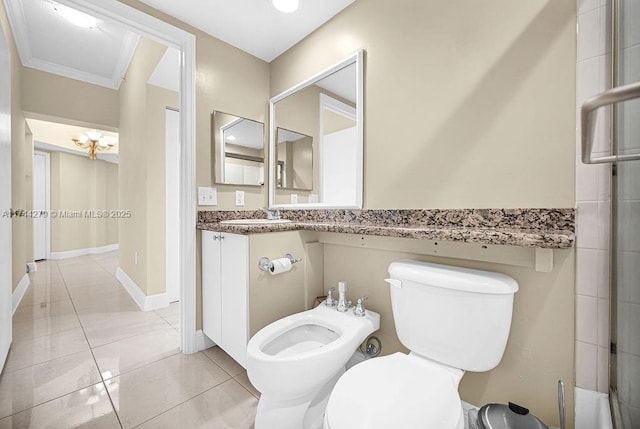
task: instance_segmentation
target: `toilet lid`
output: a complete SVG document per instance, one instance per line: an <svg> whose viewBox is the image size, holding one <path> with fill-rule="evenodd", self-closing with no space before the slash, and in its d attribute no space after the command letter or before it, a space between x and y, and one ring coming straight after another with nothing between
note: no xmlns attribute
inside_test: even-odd
<svg viewBox="0 0 640 429"><path fill-rule="evenodd" d="M387 428L420 429L424 428L457 429L463 421L461 401L457 390L462 371L455 370L425 359L400 353L369 360L353 367L340 378L333 390L327 405L325 420L329 429L378 429Z"/></svg>

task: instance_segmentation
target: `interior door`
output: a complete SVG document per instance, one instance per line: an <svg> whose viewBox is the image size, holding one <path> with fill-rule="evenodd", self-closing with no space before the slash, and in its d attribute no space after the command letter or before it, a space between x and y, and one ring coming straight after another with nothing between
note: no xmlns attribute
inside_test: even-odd
<svg viewBox="0 0 640 429"><path fill-rule="evenodd" d="M11 218L11 62L9 49L0 23L0 372L3 368L12 339L12 256L11 251L12 247Z"/></svg>
<svg viewBox="0 0 640 429"><path fill-rule="evenodd" d="M48 213L48 201L49 197L48 192L48 161L47 154L36 152L34 154L33 179L33 208L35 212ZM32 219L33 223L34 257L35 261L47 259L49 247L48 242L48 217L40 216L36 216Z"/></svg>

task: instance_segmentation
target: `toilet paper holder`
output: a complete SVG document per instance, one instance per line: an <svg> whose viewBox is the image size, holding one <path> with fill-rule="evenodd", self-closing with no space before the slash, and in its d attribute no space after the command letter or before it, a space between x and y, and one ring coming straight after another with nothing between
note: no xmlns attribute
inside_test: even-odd
<svg viewBox="0 0 640 429"><path fill-rule="evenodd" d="M258 266L260 270L267 272L271 271L273 267L273 264L270 258L266 257L261 257L258 262ZM290 260L292 265L299 262L302 261L302 258L295 258L289 253L288 253L284 255L284 257Z"/></svg>

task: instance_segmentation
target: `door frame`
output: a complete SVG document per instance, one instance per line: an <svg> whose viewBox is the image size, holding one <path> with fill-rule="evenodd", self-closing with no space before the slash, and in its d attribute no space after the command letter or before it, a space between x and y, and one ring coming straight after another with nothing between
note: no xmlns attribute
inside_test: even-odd
<svg viewBox="0 0 640 429"><path fill-rule="evenodd" d="M13 310L12 306L13 284L12 273L13 269L12 250L12 176L11 160L12 144L12 117L11 95L12 89L12 60L9 45L3 29L3 25L0 21L0 238L2 242L0 249L0 372L3 370L12 340L12 320Z"/></svg>
<svg viewBox="0 0 640 429"><path fill-rule="evenodd" d="M179 122L179 110L169 107L165 107L165 149L166 153L165 160L165 264L165 290L170 303L172 302L173 293L170 293L170 286L175 287L174 283L177 283L178 293L178 301L180 298L180 290L179 267L174 256L179 246L179 225L176 225L173 221L175 214L175 206L179 204L179 188L176 196L175 191L175 187L172 187L174 181L174 177L170 177L169 171L177 170L179 173L179 158L174 151L175 147L169 144L168 128L170 112L177 113ZM178 208L177 218L179 223L180 213ZM179 151L180 142L178 133L178 139L177 143ZM172 204L177 200L178 204Z"/></svg>
<svg viewBox="0 0 640 429"><path fill-rule="evenodd" d="M51 189L50 185L51 183L50 153L36 150L32 151L34 156L43 156L45 159L45 170L44 174L45 178L45 211L47 215L45 218L45 259L49 259L51 251L51 234L50 236L51 228L50 222L51 208ZM35 241L36 237L35 230L35 224L33 224L34 230L33 234L34 242L32 245L34 246L34 261L35 259ZM33 184L34 188L33 196L35 201L35 180Z"/></svg>
<svg viewBox="0 0 640 429"><path fill-rule="evenodd" d="M195 99L196 41L195 35L116 0L56 0L60 3L97 17L117 24L163 44L177 48L180 52L180 148L179 187L180 211L179 234L179 277L181 282L180 303L180 338L182 353L194 353L204 346L197 339L202 336L196 331L196 241L195 142L196 123L195 118Z"/></svg>

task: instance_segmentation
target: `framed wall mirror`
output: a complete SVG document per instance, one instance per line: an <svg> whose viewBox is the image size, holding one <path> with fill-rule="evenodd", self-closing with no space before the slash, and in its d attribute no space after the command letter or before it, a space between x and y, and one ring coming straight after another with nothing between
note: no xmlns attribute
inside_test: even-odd
<svg viewBox="0 0 640 429"><path fill-rule="evenodd" d="M339 63L270 99L269 206L273 208L362 208L363 190L363 51L359 51Z"/></svg>
<svg viewBox="0 0 640 429"><path fill-rule="evenodd" d="M212 132L214 176L215 183L251 186L260 186L264 185L265 169L264 140L264 124L253 120L214 110L211 117L212 125Z"/></svg>

